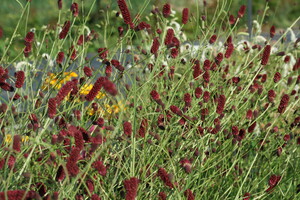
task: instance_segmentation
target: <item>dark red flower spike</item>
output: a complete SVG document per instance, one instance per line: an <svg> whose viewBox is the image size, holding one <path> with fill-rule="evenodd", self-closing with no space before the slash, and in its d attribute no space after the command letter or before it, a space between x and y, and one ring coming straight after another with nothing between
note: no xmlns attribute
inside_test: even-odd
<svg viewBox="0 0 300 200"><path fill-rule="evenodd" d="M128 200L135 200L137 195L139 180L138 178L134 177L132 177L132 178L124 180L124 188L125 186L126 194L125 199Z"/></svg>
<svg viewBox="0 0 300 200"><path fill-rule="evenodd" d="M120 10L122 14L123 18L125 24L129 25L131 29L132 28L133 30L134 26L134 25L131 18L130 12L127 5L125 0L118 0L117 2Z"/></svg>
<svg viewBox="0 0 300 200"><path fill-rule="evenodd" d="M171 12L171 7L169 3L166 3L163 7L163 8L162 12L164 17L167 18L170 16Z"/></svg>
<svg viewBox="0 0 300 200"><path fill-rule="evenodd" d="M189 9L188 8L184 8L182 11L182 24L187 24L189 17Z"/></svg>

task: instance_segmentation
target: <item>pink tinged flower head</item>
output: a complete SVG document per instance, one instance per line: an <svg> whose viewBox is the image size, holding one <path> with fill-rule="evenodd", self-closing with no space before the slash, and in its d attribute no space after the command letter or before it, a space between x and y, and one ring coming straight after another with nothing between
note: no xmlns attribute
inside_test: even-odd
<svg viewBox="0 0 300 200"><path fill-rule="evenodd" d="M182 24L186 24L188 22L189 16L189 9L188 8L184 8L182 11Z"/></svg>
<svg viewBox="0 0 300 200"><path fill-rule="evenodd" d="M79 13L78 4L76 3L74 3L72 4L70 9L74 17L77 17Z"/></svg>
<svg viewBox="0 0 300 200"><path fill-rule="evenodd" d="M246 10L246 6L244 5L242 5L239 10L238 13L238 17L241 18L244 16Z"/></svg>
<svg viewBox="0 0 300 200"><path fill-rule="evenodd" d="M153 42L151 48L151 53L155 55L156 55L159 49L160 44L158 38L159 37L155 37L153 40Z"/></svg>
<svg viewBox="0 0 300 200"><path fill-rule="evenodd" d="M270 36L272 39L275 35L276 29L275 31L275 26L273 26L275 25L271 26L270 31Z"/></svg>
<svg viewBox="0 0 300 200"><path fill-rule="evenodd" d="M169 175L165 169L163 168L159 168L158 173L158 175L164 183L164 184L170 188L174 188L174 186L170 179Z"/></svg>
<svg viewBox="0 0 300 200"><path fill-rule="evenodd" d="M221 114L222 114L223 111L225 106L226 100L226 99L225 95L220 95L219 99L218 97L218 102L216 110L216 113Z"/></svg>
<svg viewBox="0 0 300 200"><path fill-rule="evenodd" d="M59 52L56 58L56 63L58 64L62 64L64 57L64 52Z"/></svg>
<svg viewBox="0 0 300 200"><path fill-rule="evenodd" d="M274 83L275 83L279 82L281 78L281 74L278 72L277 71L274 75L273 79Z"/></svg>
<svg viewBox="0 0 300 200"><path fill-rule="evenodd" d="M122 14L125 25L126 24L130 26L130 28L134 28L134 25L131 18L130 12L127 5L125 0L118 0L117 2L120 10Z"/></svg>
<svg viewBox="0 0 300 200"><path fill-rule="evenodd" d="M187 198L187 200L195 200L195 197L193 193L190 189L187 189L184 193L184 194Z"/></svg>
<svg viewBox="0 0 300 200"><path fill-rule="evenodd" d="M85 97L87 101L91 101L95 98L102 87L103 85L103 83L105 79L104 77L101 77L97 79L97 80L90 91L86 96L87 97Z"/></svg>
<svg viewBox="0 0 300 200"><path fill-rule="evenodd" d="M278 112L281 114L283 114L285 111L288 105L290 99L289 95L285 94L284 94L281 99L280 103L278 107Z"/></svg>
<svg viewBox="0 0 300 200"><path fill-rule="evenodd" d="M209 41L210 44L216 43L215 42L217 39L217 35L212 35Z"/></svg>
<svg viewBox="0 0 300 200"><path fill-rule="evenodd" d="M21 141L22 139L20 135L14 135L13 140L13 149L18 152L21 152Z"/></svg>
<svg viewBox="0 0 300 200"><path fill-rule="evenodd" d="M124 180L124 188L125 186L126 194L125 199L128 200L135 200L137 195L139 180L138 178L134 177L132 177L132 178Z"/></svg>
<svg viewBox="0 0 300 200"><path fill-rule="evenodd" d="M35 36L34 32L31 32L31 31L27 33L24 40L26 41L24 42L31 43L34 41L34 34Z"/></svg>
<svg viewBox="0 0 300 200"><path fill-rule="evenodd" d="M97 170L100 175L102 176L106 176L107 172L106 166L104 165L102 161L95 161L94 163L93 161L92 167Z"/></svg>
<svg viewBox="0 0 300 200"><path fill-rule="evenodd" d="M53 119L54 118L56 114L56 110L57 104L56 98L50 98L48 101L48 114L49 118Z"/></svg>
<svg viewBox="0 0 300 200"><path fill-rule="evenodd" d="M68 172L70 176L76 176L79 172L79 168L76 163L77 163L78 160L80 155L80 151L81 151L80 149L75 147L75 148L72 149L69 157L67 161L66 166Z"/></svg>
<svg viewBox="0 0 300 200"><path fill-rule="evenodd" d="M25 75L24 71L17 71L15 74L16 79L15 86L17 88L21 88L23 86L25 79Z"/></svg>
<svg viewBox="0 0 300 200"><path fill-rule="evenodd" d="M171 7L169 3L166 3L163 7L163 8L162 12L164 17L167 18L170 16L171 12Z"/></svg>
<svg viewBox="0 0 300 200"><path fill-rule="evenodd" d="M271 51L271 46L270 45L266 45L264 49L262 58L261 63L261 65L267 65L270 55Z"/></svg>
<svg viewBox="0 0 300 200"><path fill-rule="evenodd" d="M127 121L123 123L123 126L124 134L130 137L132 134L132 126L130 122Z"/></svg>
<svg viewBox="0 0 300 200"><path fill-rule="evenodd" d="M64 39L68 33L71 25L71 22L70 21L66 21L64 24L63 28L62 29L62 30L59 35L59 39Z"/></svg>

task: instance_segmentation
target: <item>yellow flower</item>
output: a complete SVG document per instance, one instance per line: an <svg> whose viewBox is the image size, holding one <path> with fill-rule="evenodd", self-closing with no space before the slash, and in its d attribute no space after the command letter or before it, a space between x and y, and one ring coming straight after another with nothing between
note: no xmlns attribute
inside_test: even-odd
<svg viewBox="0 0 300 200"><path fill-rule="evenodd" d="M10 134L6 134L8 135L5 135L4 141L6 141L4 142L8 144L12 142L12 136Z"/></svg>
<svg viewBox="0 0 300 200"><path fill-rule="evenodd" d="M6 134L4 140L4 141L6 144L10 144L11 143L13 139L12 140L12 135L10 134ZM27 136L22 136L21 139L22 142L24 143L29 141L29 137Z"/></svg>
<svg viewBox="0 0 300 200"><path fill-rule="evenodd" d="M121 101L117 103L119 104L109 105L110 104L105 104L102 106L95 112L94 109L90 108L88 108L87 113L88 115L92 115L91 116L96 114L101 116L105 118L111 118L111 116L123 111L127 109L124 104Z"/></svg>
<svg viewBox="0 0 300 200"><path fill-rule="evenodd" d="M74 77L78 77L78 75L74 72L64 72L64 76L60 80L54 73L50 73L46 79L42 86L42 90L45 90L52 87L52 88L59 89L62 87L62 84L66 83L66 82L71 80Z"/></svg>
<svg viewBox="0 0 300 200"><path fill-rule="evenodd" d="M93 84L84 84L80 89L79 91L80 95L87 95L89 93L93 86ZM98 92L97 96L95 97L99 99L100 99L106 96L105 95L105 94L101 92Z"/></svg>

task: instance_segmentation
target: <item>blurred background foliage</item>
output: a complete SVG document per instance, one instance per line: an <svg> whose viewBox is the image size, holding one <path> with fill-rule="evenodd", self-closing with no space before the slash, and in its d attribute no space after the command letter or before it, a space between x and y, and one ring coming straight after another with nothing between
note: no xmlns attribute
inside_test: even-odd
<svg viewBox="0 0 300 200"><path fill-rule="evenodd" d="M270 8L267 13L265 20L264 28L268 33L268 28L274 24L277 29L286 29L299 15L300 0L269 0L268 3ZM29 31L30 28L39 28L45 25L56 25L58 17L57 0L32 0L27 29L26 31L25 29L26 20L21 21L21 28L23 24L24 33L21 33L22 35ZM1 0L0 13L0 26L3 31L3 36L7 38L11 36L21 15L21 6L25 6L26 0ZM96 5L93 10L89 21L91 28L106 17L106 10L111 9L118 10L116 0L97 0ZM172 5L172 9L176 10L179 20L180 20L182 8L186 7L190 8L190 12L196 16L196 0L169 0L168 2ZM65 16L70 16L69 8L72 2L77 2L81 8L84 4L84 8L80 11L87 13L92 4L93 0L78 0L74 1L68 0L63 0L63 6L62 19L65 20ZM261 17L266 4L267 0L253 0L253 20ZM142 8L144 1L136 0L126 0L134 16ZM153 4L161 10L162 5L168 1L162 0L151 0L146 9L144 15L148 14L154 8ZM247 5L247 0L232 0L232 4L229 15L230 14L236 15L239 8L242 4ZM206 11L208 15L213 14L216 6L216 0L206 0L207 4L207 8ZM201 14L204 14L203 0L198 0L199 2ZM246 25L246 16L240 24L241 27ZM186 28L193 28L192 25ZM299 25L295 28L299 30Z"/></svg>

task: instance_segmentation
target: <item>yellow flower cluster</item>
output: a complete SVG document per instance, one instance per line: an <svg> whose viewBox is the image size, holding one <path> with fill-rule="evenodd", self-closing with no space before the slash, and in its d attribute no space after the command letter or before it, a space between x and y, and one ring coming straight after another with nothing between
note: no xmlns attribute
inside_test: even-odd
<svg viewBox="0 0 300 200"><path fill-rule="evenodd" d="M6 134L4 138L4 142L8 144L10 144L12 142L13 138L11 134ZM29 137L27 136L22 136L21 140L24 144L24 142L28 142L29 141Z"/></svg>
<svg viewBox="0 0 300 200"><path fill-rule="evenodd" d="M111 116L123 111L127 109L126 108L124 104L121 101L117 103L119 104L109 105L110 104L105 104L99 108L95 111L93 108L89 108L87 111L87 114L91 116L93 115L97 115L101 116L105 118L111 118Z"/></svg>
<svg viewBox="0 0 300 200"><path fill-rule="evenodd" d="M54 73L50 73L46 79L42 87L42 90L46 90L50 88L60 89L64 83L71 80L74 77L78 77L78 75L74 72L64 72L64 76L60 81L58 78ZM82 95L86 95L89 93L93 86L93 84L84 84L83 86L79 88L79 94ZM96 98L100 99L106 96L104 95L106 94L99 92L96 97ZM70 99L68 98L70 97L66 97L66 100Z"/></svg>
<svg viewBox="0 0 300 200"><path fill-rule="evenodd" d="M79 94L82 95L87 95L89 93L93 86L93 84L84 84L79 90ZM101 92L98 92L97 96L95 97L99 99L100 99L106 96L105 95L105 94Z"/></svg>
<svg viewBox="0 0 300 200"><path fill-rule="evenodd" d="M78 75L74 72L64 72L64 76L60 79L54 73L50 73L46 79L45 80L44 84L42 86L42 90L46 90L50 88L60 89L64 83L71 80L74 77L78 77Z"/></svg>

